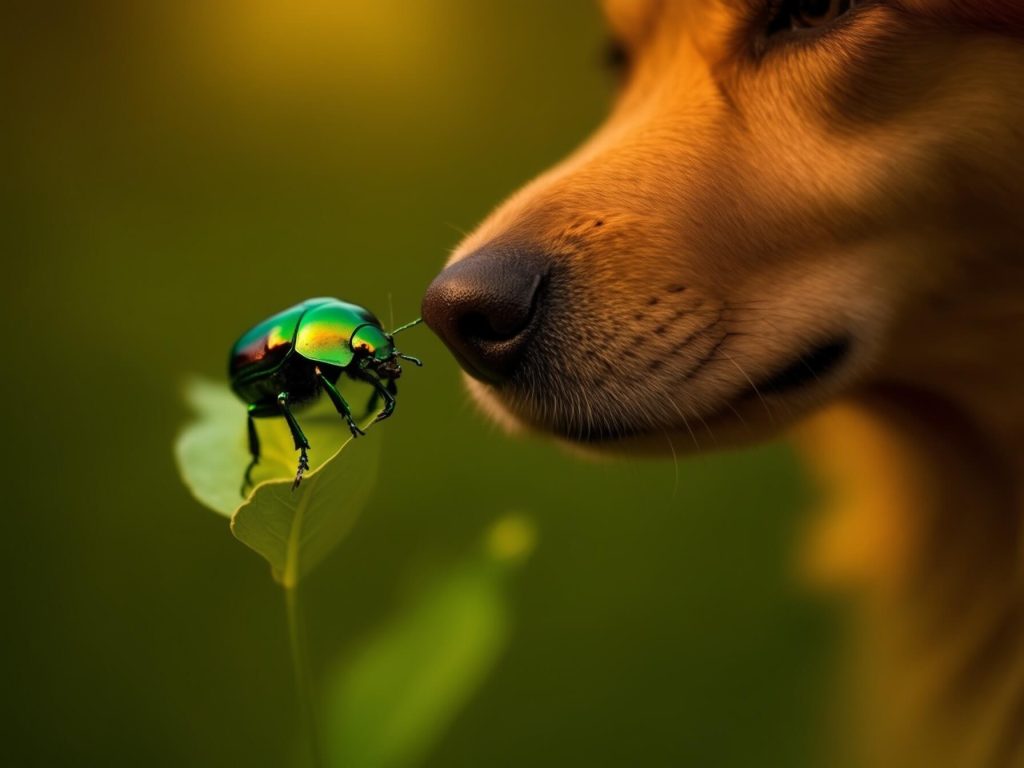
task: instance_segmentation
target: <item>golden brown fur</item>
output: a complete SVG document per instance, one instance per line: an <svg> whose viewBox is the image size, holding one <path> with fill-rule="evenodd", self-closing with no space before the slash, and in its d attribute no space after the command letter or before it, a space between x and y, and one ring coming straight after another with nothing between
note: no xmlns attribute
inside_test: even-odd
<svg viewBox="0 0 1024 768"><path fill-rule="evenodd" d="M557 264L559 279L548 299L563 335L540 340L526 371L502 389L469 381L479 401L505 425L543 430L594 449L628 453L748 442L792 425L833 502L811 537L804 567L817 581L844 588L857 602L853 674L855 766L1024 766L1024 603L1020 537L1024 493L1024 7L1013 0L897 0L867 4L823 34L765 41L766 0L609 0L609 24L633 61L608 121L574 155L515 194L459 247L453 262L483 246L543 249ZM850 352L826 375L793 391L759 395L754 386L828 340L848 339Z"/></svg>

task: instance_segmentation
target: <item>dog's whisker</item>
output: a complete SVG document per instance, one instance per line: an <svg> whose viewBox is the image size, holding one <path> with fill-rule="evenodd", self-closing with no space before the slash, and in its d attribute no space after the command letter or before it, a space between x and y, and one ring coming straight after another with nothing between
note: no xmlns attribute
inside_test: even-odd
<svg viewBox="0 0 1024 768"><path fill-rule="evenodd" d="M688 410L699 420L708 434L712 441L717 447L718 441L713 431L703 416L701 415L699 410L691 406L688 406Z"/></svg>
<svg viewBox="0 0 1024 768"><path fill-rule="evenodd" d="M446 226L456 232L460 237L464 239L468 236L468 232L461 227L451 222L444 222L445 226Z"/></svg>
<svg viewBox="0 0 1024 768"><path fill-rule="evenodd" d="M696 450L700 451L700 444L686 417L672 398L668 398L668 402L672 405L676 412L683 421L683 423L693 442Z"/></svg>
<svg viewBox="0 0 1024 768"><path fill-rule="evenodd" d="M662 431L667 442L672 456L674 472L674 478L673 489L671 497L674 501L678 493L680 480L679 463L677 454L669 433L665 430Z"/></svg>
<svg viewBox="0 0 1024 768"><path fill-rule="evenodd" d="M753 381L740 365L724 350L720 351L737 369L750 385L764 407L770 422L774 425L774 417L768 404Z"/></svg>

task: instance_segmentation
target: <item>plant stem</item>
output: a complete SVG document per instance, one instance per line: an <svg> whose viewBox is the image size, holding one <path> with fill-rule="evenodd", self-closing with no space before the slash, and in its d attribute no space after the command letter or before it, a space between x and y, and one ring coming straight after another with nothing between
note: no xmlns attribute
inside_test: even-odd
<svg viewBox="0 0 1024 768"><path fill-rule="evenodd" d="M300 716L299 721L303 734L309 765L313 768L323 768L324 764L317 721L317 705L316 694L310 667L304 625L298 599L298 590L296 585L284 587L289 635L289 640Z"/></svg>

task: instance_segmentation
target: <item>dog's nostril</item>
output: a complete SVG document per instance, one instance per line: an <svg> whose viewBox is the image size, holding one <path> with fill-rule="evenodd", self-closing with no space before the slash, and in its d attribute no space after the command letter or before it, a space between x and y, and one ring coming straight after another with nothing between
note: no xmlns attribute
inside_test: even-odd
<svg viewBox="0 0 1024 768"><path fill-rule="evenodd" d="M465 337L487 342L494 342L503 341L515 336L521 330L519 322L505 322L501 320L495 321L483 314L477 313L471 313L462 318L459 322L459 332Z"/></svg>
<svg viewBox="0 0 1024 768"><path fill-rule="evenodd" d="M524 352L539 302L539 290L547 265L546 258L535 254L483 249L463 259L444 270L429 287L423 301L423 319L443 339L467 373L496 384L512 373Z"/></svg>
<svg viewBox="0 0 1024 768"><path fill-rule="evenodd" d="M484 340L500 340L503 336L494 330L484 315L476 313L472 313L462 318L458 323L460 334L464 336Z"/></svg>

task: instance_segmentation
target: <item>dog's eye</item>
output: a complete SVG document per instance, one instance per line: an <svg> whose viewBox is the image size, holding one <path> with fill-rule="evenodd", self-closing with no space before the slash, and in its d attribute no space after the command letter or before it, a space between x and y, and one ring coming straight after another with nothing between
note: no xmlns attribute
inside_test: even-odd
<svg viewBox="0 0 1024 768"><path fill-rule="evenodd" d="M849 10L852 4L851 0L795 0L791 18L793 26L797 28L806 28L822 26L831 22Z"/></svg>
<svg viewBox="0 0 1024 768"><path fill-rule="evenodd" d="M780 32L820 28L828 25L855 7L857 0L784 0L769 28L769 34Z"/></svg>

